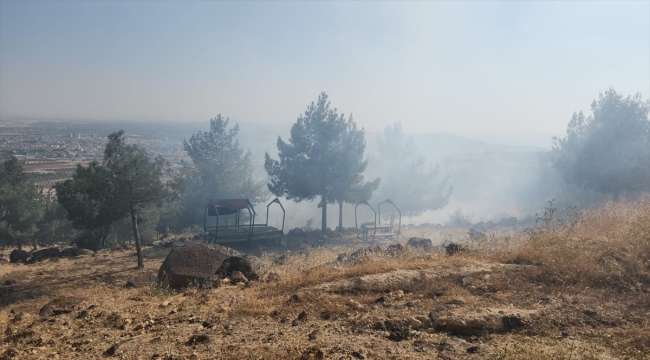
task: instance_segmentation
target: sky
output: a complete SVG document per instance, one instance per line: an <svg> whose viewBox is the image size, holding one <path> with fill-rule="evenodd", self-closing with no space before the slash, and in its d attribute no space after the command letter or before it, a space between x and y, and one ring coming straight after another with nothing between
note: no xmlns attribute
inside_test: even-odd
<svg viewBox="0 0 650 360"><path fill-rule="evenodd" d="M449 133L478 137L500 137L518 134L563 134L574 110L589 112L590 103L610 86L625 94L641 93L650 97L650 1L511 1L347 2L88 1L1 1L0 6L0 118L193 122L206 121L220 113L241 122L292 123L323 90L341 113L349 114L368 131L378 131L399 120L407 133Z"/></svg>

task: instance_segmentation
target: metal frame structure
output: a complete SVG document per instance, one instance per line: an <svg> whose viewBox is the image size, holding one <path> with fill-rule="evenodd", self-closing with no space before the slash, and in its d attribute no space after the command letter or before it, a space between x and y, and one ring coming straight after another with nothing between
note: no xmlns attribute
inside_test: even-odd
<svg viewBox="0 0 650 360"><path fill-rule="evenodd" d="M397 211L399 215L399 224L398 228L397 235L401 235L401 219L402 215L401 212L391 199L387 199L382 202L378 204L378 211L379 223L381 226L381 205L385 203L391 204Z"/></svg>
<svg viewBox="0 0 650 360"><path fill-rule="evenodd" d="M368 226L371 225L374 230L373 239L376 235L377 226L377 213L374 209L368 202L364 200L355 206L355 225L357 232L358 239L360 238L358 221L357 220L357 210L358 206L362 205L366 205L373 211L374 215L374 222L361 223L363 238L363 240L367 240L368 234Z"/></svg>
<svg viewBox="0 0 650 360"><path fill-rule="evenodd" d="M256 213L252 204L248 199L216 199L212 200L205 206L204 213L204 237L206 242L220 243L229 242L237 242L246 241L250 244L253 240L278 240L281 244L283 239L286 211L277 197L267 205L266 223L255 224ZM280 229L268 225L269 215L269 208L274 202L278 204L282 210L283 214L282 223L282 228ZM220 218L229 215L235 215L234 224L219 225ZM249 214L248 224L241 224L242 212L245 208ZM208 217L215 217L215 226L208 225Z"/></svg>

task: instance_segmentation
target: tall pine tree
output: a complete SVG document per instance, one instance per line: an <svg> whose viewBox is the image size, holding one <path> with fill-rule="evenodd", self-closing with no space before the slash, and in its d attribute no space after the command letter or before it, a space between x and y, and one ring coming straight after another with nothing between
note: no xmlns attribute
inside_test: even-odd
<svg viewBox="0 0 650 360"><path fill-rule="evenodd" d="M111 191L116 203L126 213L130 215L134 239L136 247L138 260L138 267L144 267L138 223L138 212L150 205L161 206L165 200L169 200L176 196L182 189L179 182L171 182L164 184L162 180L162 173L164 165L164 160L160 155L153 159L149 158L145 151L134 144L126 144L123 137L124 132L120 130L109 135L104 154L104 165L108 173Z"/></svg>
<svg viewBox="0 0 650 360"><path fill-rule="evenodd" d="M369 200L372 194L379 186L380 179L378 178L370 182L363 182L364 178L363 173L368 165L368 161L364 157L365 150L366 146L364 129L359 129L351 116L346 123L345 131L340 136L339 144L336 151L339 153L336 173L338 178L333 187L332 199L339 204L339 217L338 225L339 229L343 229L343 202L356 204L364 200Z"/></svg>
<svg viewBox="0 0 650 360"><path fill-rule="evenodd" d="M361 174L365 168L363 153L365 146L363 130L358 130L352 119L346 120L343 114L338 114L336 109L331 107L326 94L321 93L316 103L312 102L292 127L289 141L285 142L279 136L277 144L280 160L274 160L266 153L265 168L270 178L268 189L277 196L285 196L296 201L312 200L319 196L322 209L322 232L327 230L327 203L348 201L351 197L352 189L362 184L363 178Z"/></svg>
<svg viewBox="0 0 650 360"><path fill-rule="evenodd" d="M266 191L264 182L255 181L253 177L253 167L250 151L244 151L237 140L239 125L229 126L229 120L220 114L210 120L210 130L206 132L198 132L184 142L184 149L192 160L192 164L185 164L185 181L187 190L183 195L181 201L182 210L180 214L180 220L181 226L190 226L198 223L202 220L204 208L207 200L217 198L247 198L254 202L264 200L268 194Z"/></svg>

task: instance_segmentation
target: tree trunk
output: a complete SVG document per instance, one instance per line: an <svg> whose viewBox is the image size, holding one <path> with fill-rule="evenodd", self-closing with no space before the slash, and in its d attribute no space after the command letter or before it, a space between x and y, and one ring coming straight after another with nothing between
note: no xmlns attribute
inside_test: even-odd
<svg viewBox="0 0 650 360"><path fill-rule="evenodd" d="M325 195L322 195L322 232L325 233L327 228L327 200Z"/></svg>
<svg viewBox="0 0 650 360"><path fill-rule="evenodd" d="M134 236L134 239L136 247L138 262L138 267L143 268L144 266L142 254L141 243L139 234L138 229L136 212L134 208L132 207L131 206L130 213L131 217Z"/></svg>
<svg viewBox="0 0 650 360"><path fill-rule="evenodd" d="M105 248L105 244L107 235L107 231L103 228L105 227L101 227L100 230L100 245L102 249Z"/></svg>
<svg viewBox="0 0 650 360"><path fill-rule="evenodd" d="M343 202L341 201L339 201L339 223L338 228L339 226L339 231L342 231L343 229Z"/></svg>

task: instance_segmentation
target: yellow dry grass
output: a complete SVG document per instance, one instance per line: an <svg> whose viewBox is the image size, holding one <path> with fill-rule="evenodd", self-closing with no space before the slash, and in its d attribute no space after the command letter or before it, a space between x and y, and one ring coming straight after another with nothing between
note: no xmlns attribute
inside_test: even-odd
<svg viewBox="0 0 650 360"><path fill-rule="evenodd" d="M262 260L270 271L279 274L279 282L258 282L245 286L225 284L215 289L190 288L177 293L155 282L156 272L168 250L155 247L146 249L146 269L136 269L133 251L102 252L93 257L47 261L31 265L0 264L0 280L15 279L16 285L2 287L0 301L1 354L14 348L20 359L104 358L103 353L114 344L120 344L114 357L126 359L215 359L372 358L583 359L648 358L650 339L650 196L637 201L609 203L597 209L585 209L576 223L561 226L554 222L529 234L505 229L471 245L472 252L449 256L438 250L427 252L406 247L398 256L376 255L346 264L336 262L337 256L365 245L350 236L345 246L293 247L281 265L273 263L281 253L264 255ZM402 323L414 316L424 316L446 304L453 304L457 316L483 314L491 309L524 310L532 314L529 325L511 332L457 337L434 329L420 330L411 338L394 342L383 329L375 329L378 322ZM53 297L72 296L85 300L71 313L41 318L38 310ZM463 229L417 229L406 235L429 237L438 240L461 237ZM326 284L363 282L374 286L326 292ZM187 341L194 335L205 334L209 342L189 345ZM308 316L295 327L291 323L302 311ZM399 276L400 281L381 283L391 275ZM133 280L137 288L123 288L127 280ZM383 295L385 303L375 303ZM314 340L308 336L318 330Z"/></svg>

